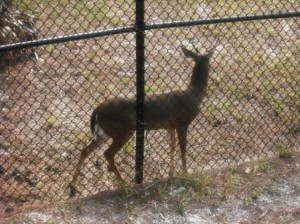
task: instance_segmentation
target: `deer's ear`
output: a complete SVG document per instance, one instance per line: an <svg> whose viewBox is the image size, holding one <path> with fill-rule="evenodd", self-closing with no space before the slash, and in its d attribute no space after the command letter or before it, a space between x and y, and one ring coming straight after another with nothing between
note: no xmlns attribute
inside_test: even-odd
<svg viewBox="0 0 300 224"><path fill-rule="evenodd" d="M187 48L181 47L183 52L186 57L189 57L195 59L197 58L197 55L193 52L189 50L185 49Z"/></svg>

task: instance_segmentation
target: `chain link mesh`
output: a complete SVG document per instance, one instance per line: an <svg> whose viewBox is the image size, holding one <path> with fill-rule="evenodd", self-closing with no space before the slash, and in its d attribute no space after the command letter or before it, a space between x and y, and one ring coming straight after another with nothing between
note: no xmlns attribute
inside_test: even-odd
<svg viewBox="0 0 300 224"><path fill-rule="evenodd" d="M145 32L146 59L145 94L155 94L185 89L190 80L194 64L192 60L185 58L180 47L184 45L191 50L193 44L203 53L212 47L216 47L212 61L207 95L201 105L201 112L189 127L188 133L187 159L189 172L194 172L231 165L292 150L300 151L300 72L299 68L300 48L300 18L295 18L214 24L177 28L154 29ZM53 199L61 200L67 196L63 189L70 180L78 160L81 149L85 147L91 138L89 123L91 113L95 107L110 98L118 96L131 97L135 94L135 33L122 34L32 48L34 55L0 71L0 203L20 202L36 200ZM131 25L135 23L135 2L130 0L106 1L39 1L16 1L10 10L17 10L31 17L39 39ZM167 22L274 13L297 12L300 6L298 1L202 1L184 0L176 1L152 0L146 2L146 23ZM146 182L156 178L168 178L170 162L170 138L165 130L146 132L144 176ZM94 152L84 163L78 185L81 196L91 195L100 191L116 189L117 183L114 175L108 172L103 153L111 141ZM121 174L127 182L132 183L134 177L135 137L132 137L117 155L116 162ZM182 171L179 147L177 146L175 161L176 175ZM23 23L22 18L17 18ZM10 32L14 31L13 25Z"/></svg>

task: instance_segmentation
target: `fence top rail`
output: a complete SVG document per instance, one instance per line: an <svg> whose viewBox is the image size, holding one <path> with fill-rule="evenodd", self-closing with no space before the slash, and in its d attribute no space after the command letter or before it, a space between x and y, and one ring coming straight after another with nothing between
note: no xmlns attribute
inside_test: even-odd
<svg viewBox="0 0 300 224"><path fill-rule="evenodd" d="M146 30L156 29L163 28L171 28L188 26L201 25L213 24L224 23L231 23L235 22L252 21L259 20L276 19L283 18L300 17L300 12L290 12L288 13L268 14L255 15L249 16L245 16L225 17L220 17L210 18L202 20L179 21L170 22L166 23L159 23L149 24L145 26Z"/></svg>
<svg viewBox="0 0 300 224"><path fill-rule="evenodd" d="M105 36L132 32L136 31L134 26L130 26L128 27L109 29L102 30L89 32L79 33L68 35L46 38L35 40L17 43L10 44L6 45L0 45L0 52L10 50L14 50L26 48L35 47L44 45L60 43L79 40Z"/></svg>
<svg viewBox="0 0 300 224"><path fill-rule="evenodd" d="M27 48L40 46L44 45L61 43L66 42L92 38L112 35L132 32L136 32L136 25L126 27L109 29L80 33L68 35L46 38L35 40L4 45L0 45L0 52ZM197 25L202 25L224 23L229 23L247 21L249 21L285 18L300 17L300 12L291 12L287 13L266 14L247 16L226 17L222 17L210 18L201 20L179 21L168 22L164 23L145 24L145 30L168 28L185 27Z"/></svg>

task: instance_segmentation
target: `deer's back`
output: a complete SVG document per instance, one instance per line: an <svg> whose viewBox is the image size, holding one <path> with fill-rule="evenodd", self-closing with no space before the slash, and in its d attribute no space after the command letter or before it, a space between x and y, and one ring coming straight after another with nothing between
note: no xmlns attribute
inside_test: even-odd
<svg viewBox="0 0 300 224"><path fill-rule="evenodd" d="M196 117L199 112L199 102L192 97L185 91L179 91L177 92L171 92L166 94L156 95L152 95L148 97L145 102L145 128L150 130L163 128L164 129L173 129L177 127L187 125Z"/></svg>
<svg viewBox="0 0 300 224"><path fill-rule="evenodd" d="M158 129L173 129L177 127L187 125L196 117L199 112L200 97L196 98L187 93L187 91L179 91L177 92L172 92L164 94L157 94L146 96L145 101L144 115L145 129L149 130ZM136 99L116 98L99 105L94 111L94 119L108 135L112 137L118 132L126 132L135 130L136 124Z"/></svg>

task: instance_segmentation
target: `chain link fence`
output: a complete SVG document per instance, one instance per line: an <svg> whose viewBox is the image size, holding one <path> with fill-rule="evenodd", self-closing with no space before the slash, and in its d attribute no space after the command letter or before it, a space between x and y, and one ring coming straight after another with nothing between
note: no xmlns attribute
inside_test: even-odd
<svg viewBox="0 0 300 224"><path fill-rule="evenodd" d="M181 45L192 50L194 45L203 53L215 46L215 51L212 59L207 94L201 105L201 111L189 127L187 145L187 162L188 172L195 172L232 165L277 154L300 150L300 75L299 60L300 56L299 1L205 1L183 0L178 1L148 0L145 4L145 22L154 27L145 31L145 91L146 95L182 90L189 84L194 62L183 55ZM92 138L89 125L91 113L95 107L113 97L122 96L126 98L134 96L136 92L135 47L135 32L125 32L117 34L30 47L31 53L11 64L0 70L0 207L8 203L50 199L60 200L67 197L64 188L70 181L82 150ZM130 0L106 1L91 0L87 1L38 1L22 1L14 0L7 10L14 11L16 15L15 25L5 24L4 14L0 15L0 30L3 36L17 36L18 28L32 23L36 36L19 40L45 39L49 40L61 36L135 26L135 2ZM112 142L110 141L91 154L82 167L78 188L81 196L95 194L100 191L116 189L117 183L114 174L108 172L103 153ZM170 167L170 138L166 130L146 131L145 142L144 180L148 182L155 178L167 178ZM117 166L126 182L133 183L135 168L135 137L132 137L116 157ZM200 25L161 28L166 22L205 21ZM182 170L179 146L176 144L175 169L177 176ZM280 15L294 13L293 17L260 20L256 15ZM213 22L217 18L237 18L231 22ZM252 20L242 21L245 16L253 16ZM1 46L16 42L1 42ZM6 0L0 3L3 11ZM14 55L14 50L6 52Z"/></svg>

